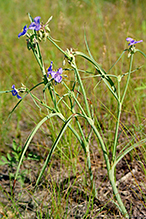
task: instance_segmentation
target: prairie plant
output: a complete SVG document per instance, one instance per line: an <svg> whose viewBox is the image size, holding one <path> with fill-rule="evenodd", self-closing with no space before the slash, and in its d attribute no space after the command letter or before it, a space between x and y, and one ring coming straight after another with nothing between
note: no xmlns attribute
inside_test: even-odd
<svg viewBox="0 0 146 219"><path fill-rule="evenodd" d="M129 37L125 40L129 41L128 48L124 50L118 59L107 72L96 62L91 53L87 41L85 34L85 42L89 56L81 52L70 49L63 50L50 35L49 23L52 19L52 17L44 24L40 22L40 16L36 17L33 19L29 13L28 15L31 23L28 28L26 24L22 31L18 35L18 37L25 36L27 43L27 48L32 51L39 66L43 77L43 80L31 88L26 87L23 85L18 90L13 84L11 90L1 91L1 93L6 93L11 92L13 96L16 96L19 100L15 107L13 109L10 114L10 116L27 95L30 95L37 105L43 105L47 110L47 115L37 124L28 137L24 145L19 161L14 181L14 187L16 182L23 159L31 141L34 136L43 123L50 119L59 118L63 123L62 128L58 127L59 133L56 138L45 161L36 181L36 186L38 185L43 174L51 158L54 151L61 139L66 129L70 129L78 141L84 151L87 162L91 184L91 189L94 197L99 198L96 190L91 167L90 154L90 141L93 134L97 137L102 150L110 183L112 187L115 198L117 201L115 203L125 218L129 218L128 213L122 201L116 185L116 167L118 163L124 156L135 148L145 143L146 139L143 139L133 144L132 141L128 144L117 154L118 138L122 109L122 108L129 84L131 75L133 71L132 69L133 57L137 51L146 57L146 55L141 51L135 48L135 45L143 40L137 41ZM113 144L111 148L107 148L105 140L99 129L95 124L95 117L94 106L88 97L86 88L81 77L81 72L85 74L87 73L86 69L82 70L78 69L76 60L80 57L90 63L96 71L96 75L93 76L99 77L102 82L106 85L107 89L114 98L117 104L117 114L115 115L116 123ZM42 40L49 40L64 56L63 66L54 71L53 66L53 62L51 62L49 68L45 69L44 63L40 48L40 44ZM126 54L126 52L129 60L129 68L128 72L117 76L109 73L112 69L120 60L122 56ZM44 85L42 92L45 96L47 89L49 92L51 101L50 104L46 104L45 97L43 101L31 92L40 85ZM72 83L69 83L65 78L65 70L68 70L74 79ZM82 119L86 121L88 125L88 132L86 135L81 124ZM57 90L57 86L60 82L60 86L64 87L65 93L60 95ZM126 78L126 83L124 89L121 89L121 82L123 78ZM72 119L76 124L75 128L71 123ZM69 117L66 117L65 111L69 112ZM82 95L82 99L78 98ZM116 81L116 84L113 79L113 77ZM113 156L109 156L110 153Z"/></svg>

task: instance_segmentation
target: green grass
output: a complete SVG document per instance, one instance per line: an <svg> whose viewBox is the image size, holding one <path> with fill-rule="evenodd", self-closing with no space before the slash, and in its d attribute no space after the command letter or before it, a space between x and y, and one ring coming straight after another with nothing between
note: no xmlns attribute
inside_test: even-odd
<svg viewBox="0 0 146 219"><path fill-rule="evenodd" d="M78 0L64 1L28 0L23 1L15 0L0 0L0 12L1 16L0 25L0 74L1 78L0 83L0 90L9 90L14 83L19 88L22 83L30 88L34 85L42 80L42 76L33 56L32 52L27 50L25 41L22 37L19 40L17 36L21 29L28 22L28 11L33 17L40 16L44 22L53 14L53 20L50 22L51 36L57 40L62 49L70 48L87 53L84 40L84 31L86 31L87 39L91 53L95 59L104 69L108 70L127 46L126 37L132 37L138 40L143 39L143 43L138 45L138 48L145 52L146 44L146 15L145 11L146 3L144 0L122 1ZM43 117L46 112L44 108L40 111L30 97L27 97L12 115L12 117L7 121L9 114L17 102L17 98L13 98L11 94L2 94L0 97L0 129L1 133L0 140L1 152L10 150L7 145L11 145L14 138L19 144L24 145L25 140L32 129ZM146 90L136 90L136 88L146 83L145 71L146 69L145 60L140 55L136 54L134 58L134 64L133 69L145 65L133 73L131 79L127 95L124 104L122 115L122 122L125 127L121 127L119 139L119 144L127 143L131 140L131 136L135 136L136 140L144 138L145 134ZM113 143L114 130L116 119L114 116L116 108L114 99L107 90L102 82L96 87L99 78L89 80L82 72L82 77L86 86L88 97L92 102L94 106L94 111L98 119L97 123L100 122L99 127L105 138L107 147L110 148ZM68 174L70 174L70 169L76 174L86 175L86 166L84 170L80 166L79 156L84 157L81 149L70 131L66 131L53 156L52 163L53 159L58 161L62 168L67 168ZM37 149L38 147L45 157L49 149L45 138L46 132L50 140L54 141L59 131L58 127L61 127L61 123L57 120L47 122L39 132L35 142ZM41 47L46 69L52 60L55 68L62 65L63 57L51 43L49 41L41 43ZM56 191L54 179L51 179L52 190L52 214L63 217L64 211L67 201L63 198ZM128 71L128 64L126 56L109 73L118 75ZM146 151L144 147L139 149L140 154L136 150L130 153L132 160L136 155L144 170L144 161L146 161ZM77 62L80 69L86 69L89 71L95 71L89 64L79 58ZM43 95L38 88L34 93L42 99ZM59 84L57 88L59 93L64 93L64 89ZM66 72L68 81L72 79L71 72ZM85 128L87 134L88 129L84 120L82 124ZM102 162L102 154L99 147L97 152L100 153ZM90 145L95 144L95 139L93 138ZM86 177L83 177L83 179L86 185ZM62 108L69 117L69 113ZM48 103L50 98L46 97ZM38 215L41 212L39 208ZM123 88L125 81L123 80Z"/></svg>
<svg viewBox="0 0 146 219"><path fill-rule="evenodd" d="M1 74L1 80L0 89L3 90L10 89L14 82L18 88L22 82L27 86L31 87L36 81L41 80L41 76L37 64L34 60L32 53L28 51L22 38L18 40L17 36L24 24L28 23L27 13L30 12L32 16L40 15L44 21L48 19L49 16L53 15L53 19L50 24L52 38L53 37L61 42L59 44L65 49L71 47L80 51L85 51L86 49L84 43L84 28L85 28L91 52L93 56L107 71L111 65L116 61L126 44L125 40L128 35L136 38L145 40L145 22L144 1L127 2L125 1L118 1L114 4L110 1L54 1L53 4L48 1L33 1L33 5L27 0L23 2L17 1L10 1L6 0L1 2L1 7L0 11L2 16L0 36L1 36L0 48L1 52L0 66ZM130 100L135 106L139 110L138 115L144 115L145 109L145 98L141 96L144 91L135 91L135 88L141 84L146 79L144 78L145 66L142 69L134 73L130 91L131 97L127 96L128 98L125 103L126 108L129 107L129 112L134 111L132 104L129 104ZM1 117L0 121L2 129L4 133L4 137L2 137L2 143L8 134L7 125L3 124L16 101L10 94L1 96ZM45 61L46 67L50 64L50 60L54 60L54 65L61 65L63 56L48 42L42 44L42 49ZM111 105L111 97L104 93L104 89L101 90L99 85L99 88L95 89L95 96L99 91L101 96L107 96L100 101L104 101L108 108L112 107L113 111L114 103ZM127 71L124 61L123 59L122 67L120 62L113 70L116 74ZM143 62L137 54L136 58L135 67L141 66ZM11 130L12 125L14 122L14 117L9 123L9 129ZM88 69L87 63L78 63L82 68L86 66ZM92 91L92 83L86 88ZM143 48L145 47L145 42L138 47ZM17 114L22 111L17 109ZM68 75L68 79L70 80L70 75ZM90 14L92 11L92 17Z"/></svg>

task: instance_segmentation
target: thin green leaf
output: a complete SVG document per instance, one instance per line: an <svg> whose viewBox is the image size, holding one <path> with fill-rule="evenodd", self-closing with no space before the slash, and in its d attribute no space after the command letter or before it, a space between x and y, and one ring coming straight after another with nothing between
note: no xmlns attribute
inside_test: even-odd
<svg viewBox="0 0 146 219"><path fill-rule="evenodd" d="M85 42L87 49L88 52L91 58L93 59L93 57L90 51L87 40L85 30L84 31L84 36Z"/></svg>
<svg viewBox="0 0 146 219"><path fill-rule="evenodd" d="M32 131L31 133L27 139L22 151L22 152L18 166L16 171L15 178L16 179L17 179L20 167L24 157L26 151L31 141L35 134L44 122L45 122L52 117L57 116L60 114L58 113L52 113L48 115L41 120Z"/></svg>
<svg viewBox="0 0 146 219"><path fill-rule="evenodd" d="M134 144L126 149L121 153L119 155L113 165L114 166L116 166L121 159L132 150L135 148L136 148L145 143L146 143L146 138L144 139L143 139L140 141Z"/></svg>
<svg viewBox="0 0 146 219"><path fill-rule="evenodd" d="M38 177L36 182L36 186L37 186L46 168L46 167L50 161L52 155L56 147L60 140L66 129L69 125L70 122L73 117L77 116L77 114L74 114L70 116L65 122L65 123L62 128L55 141L54 144L53 144L51 149L47 157L40 173Z"/></svg>
<svg viewBox="0 0 146 219"><path fill-rule="evenodd" d="M7 117L6 123L8 121L12 114L18 106L22 101L29 93L29 92L25 94L22 98L22 100L21 98L18 102L9 114L8 119ZM31 91L42 84L44 84L44 82L41 82L39 83L30 89L30 91Z"/></svg>
<svg viewBox="0 0 146 219"><path fill-rule="evenodd" d="M5 91L0 91L0 94L5 93L9 93L13 90L9 90Z"/></svg>
<svg viewBox="0 0 146 219"><path fill-rule="evenodd" d="M140 52L146 59L146 54L141 51L142 50L136 49L137 52Z"/></svg>
<svg viewBox="0 0 146 219"><path fill-rule="evenodd" d="M94 132L98 139L101 146L104 158L106 163L107 170L109 173L110 168L110 164L109 159L107 152L107 150L104 142L98 130L94 124L94 121L90 118L86 116L80 115L86 119L92 128Z"/></svg>
<svg viewBox="0 0 146 219"><path fill-rule="evenodd" d="M94 59L89 57L83 53L81 52L77 52L79 51L75 52L75 55L78 55L86 59L93 64L100 75L101 75L102 79L107 86L118 102L119 102L119 100L116 90L116 88L113 81L112 80L107 74Z"/></svg>
<svg viewBox="0 0 146 219"><path fill-rule="evenodd" d="M83 141L80 137L79 135L74 128L70 125L69 126L70 130L72 131L78 140L82 147L85 152L85 146ZM36 97L33 95L33 97L37 99L43 106L47 108L51 111L55 113L58 111L55 109L51 108ZM64 123L66 121L65 117L61 114L58 114L58 116Z"/></svg>
<svg viewBox="0 0 146 219"><path fill-rule="evenodd" d="M127 50L126 48L122 53L118 59L110 68L107 72L108 74L110 70L116 65L123 55Z"/></svg>

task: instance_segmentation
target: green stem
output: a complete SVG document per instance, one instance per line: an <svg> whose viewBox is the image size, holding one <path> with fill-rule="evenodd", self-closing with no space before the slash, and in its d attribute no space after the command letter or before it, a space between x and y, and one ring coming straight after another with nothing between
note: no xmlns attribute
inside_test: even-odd
<svg viewBox="0 0 146 219"><path fill-rule="evenodd" d="M36 43L36 49L34 49L32 48L33 53L36 59L38 64L39 64L41 71L44 77L44 79L45 85L48 81L46 76L46 72L43 64L42 57L40 51L39 45L40 44Z"/></svg>
<svg viewBox="0 0 146 219"><path fill-rule="evenodd" d="M57 113L59 111L55 109L50 107L43 102L35 96L36 95L31 94L33 97L34 98L38 101L40 102L40 104L48 109L53 113ZM69 127L70 129L74 134L80 143L84 150L85 152L85 146L83 140L82 141L78 134L73 127L69 124ZM58 117L64 122L66 121L65 117L63 115L59 114L58 113Z"/></svg>
<svg viewBox="0 0 146 219"><path fill-rule="evenodd" d="M112 167L108 173L109 174L109 178L113 191L119 205L119 209L125 218L129 218L129 216L125 207L122 200L118 190L116 186L116 183L114 175L114 168Z"/></svg>
<svg viewBox="0 0 146 219"><path fill-rule="evenodd" d="M128 77L126 83L125 89L124 90L123 95L120 102L118 102L118 109L117 118L116 127L114 141L113 151L112 156L112 158L113 164L116 158L116 151L118 139L118 134L120 121L122 106L124 100L128 87L130 79L131 71L132 67L133 55L132 53L130 59L130 64L128 73Z"/></svg>
<svg viewBox="0 0 146 219"><path fill-rule="evenodd" d="M109 157L108 157L105 145L98 131L95 126L91 124L92 127L100 143L103 153L106 164L106 168L107 168L108 175L113 191L119 205L119 209L122 213L125 216L123 217L129 218L128 214L124 205L121 198L117 188L116 185L116 183L114 175L114 167L110 165Z"/></svg>
<svg viewBox="0 0 146 219"><path fill-rule="evenodd" d="M75 117L77 124L83 140L81 142L81 140L77 133L71 126L70 124L69 127L75 135L79 141L84 151L87 158L87 165L89 170L91 185L91 187L93 191L93 195L97 198L97 192L95 186L95 184L93 180L93 175L91 167L90 156L89 146L89 142L86 141L83 131L77 117ZM33 98L34 98L38 101L44 106L48 108L50 110L55 113L60 112L56 109L53 109L48 106L37 98L36 96L32 94ZM79 103L75 97L73 94L73 96L74 98L78 106L78 103L79 105L80 110L84 113L84 116L86 116L85 112L84 111ZM60 118L61 119L65 122L65 117L64 119L62 115L61 118L59 113L58 115ZM66 84L66 88L70 89L67 86ZM75 114L75 111L72 112Z"/></svg>
<svg viewBox="0 0 146 219"><path fill-rule="evenodd" d="M91 136L91 132L89 135L87 141L84 135L83 131L77 117L75 117L77 124L83 140L84 144L85 147L83 148L86 156L87 158L87 164L90 176L91 186L93 194L93 196L97 198L97 193L94 181L93 180L93 175L91 167L90 155L89 144L89 140ZM79 108L85 117L87 117L87 116L85 112L75 96L73 91L71 92L67 85L63 82L62 82L67 89L69 93L70 91L72 95L72 96L74 99ZM75 114L75 110L73 108L72 112Z"/></svg>
<svg viewBox="0 0 146 219"><path fill-rule="evenodd" d="M146 54L141 51L142 50L136 49L137 52L140 52L146 59Z"/></svg>
<svg viewBox="0 0 146 219"><path fill-rule="evenodd" d="M130 79L131 70L132 68L133 54L131 54L130 60L130 64L129 69L128 76L126 84L121 101L120 102L119 104L118 102L118 110L117 117L116 128L114 141L113 154L112 159L113 163L115 162L116 158L116 151L118 139L118 133L120 121L122 105L127 91ZM129 218L129 216L123 203L121 199L120 195L116 186L115 171L116 166L114 166L116 165L112 166L109 172L107 173L109 173L109 177L113 191L117 200L121 211L125 218Z"/></svg>
<svg viewBox="0 0 146 219"><path fill-rule="evenodd" d="M83 143L84 141L85 148L83 148L86 156L87 158L87 164L89 172L90 177L91 185L93 196L97 198L97 192L93 178L93 174L92 172L91 165L90 156L89 143L85 138L83 131L77 117L76 116L76 121L82 137L83 139Z"/></svg>
<svg viewBox="0 0 146 219"><path fill-rule="evenodd" d="M121 113L121 107L122 107L121 103L118 103L118 109L117 118L116 127L114 139L114 143L112 155L112 158L113 164L116 158L116 151L118 138L118 134L120 121Z"/></svg>
<svg viewBox="0 0 146 219"><path fill-rule="evenodd" d="M37 43L36 41L35 48L32 46L32 50L39 65L45 79L48 79L46 77L46 73L43 63L43 61L39 45L38 41ZM28 14L29 18L32 23L34 21L29 12ZM37 38L37 34L35 30L33 30L33 34L35 35L36 40L39 40Z"/></svg>
<svg viewBox="0 0 146 219"><path fill-rule="evenodd" d="M84 110L79 102L75 96L73 90L71 93L73 98L74 98L75 101L81 111L84 116L87 116Z"/></svg>
<svg viewBox="0 0 146 219"><path fill-rule="evenodd" d="M106 163L106 166L108 173L110 169L111 168L109 158L108 156L106 147L101 136L99 132L95 126L95 124L94 126L91 122L90 124L90 121L88 121L93 129L94 132L98 139L101 146L104 158L104 159Z"/></svg>
<svg viewBox="0 0 146 219"><path fill-rule="evenodd" d="M61 53L62 52L65 56L66 58L67 56L67 59L71 61L71 57L63 50L49 37L47 37L48 40L55 45L55 47L59 49Z"/></svg>
<svg viewBox="0 0 146 219"><path fill-rule="evenodd" d="M102 79L109 89L118 102L119 102L119 100L118 95L117 95L115 86L113 82L109 76L107 74L94 59L89 57L83 53L81 52L75 52L75 56L76 55L80 56L84 58L90 62L94 65L96 69L99 73L101 75Z"/></svg>
<svg viewBox="0 0 146 219"><path fill-rule="evenodd" d="M78 70L76 64L74 60L73 62L73 67L78 80L79 86L80 84L81 90L83 95L86 108L89 119L90 117L91 119L91 115L89 106L86 94L82 81Z"/></svg>
<svg viewBox="0 0 146 219"><path fill-rule="evenodd" d="M131 54L130 59L130 64L129 69L128 76L126 84L123 95L121 101L121 106L122 106L126 93L128 88L130 77L132 66L133 58L133 54Z"/></svg>
<svg viewBox="0 0 146 219"><path fill-rule="evenodd" d="M62 53L66 56L68 60L72 61L71 63L77 76L79 84L81 88L83 94L86 107L87 111L89 117L91 118L91 115L87 99L84 87L79 73L75 62L76 61L72 60L72 58L64 51L49 37L46 38L51 41Z"/></svg>

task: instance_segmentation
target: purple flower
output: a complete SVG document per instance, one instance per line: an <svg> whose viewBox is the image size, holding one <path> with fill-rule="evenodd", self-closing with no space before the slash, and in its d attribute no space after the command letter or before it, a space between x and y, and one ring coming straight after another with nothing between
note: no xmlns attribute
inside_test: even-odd
<svg viewBox="0 0 146 219"><path fill-rule="evenodd" d="M53 62L51 60L50 68L49 66L48 70L47 74L48 72L47 78L49 75L49 73L50 75L53 70L52 69Z"/></svg>
<svg viewBox="0 0 146 219"><path fill-rule="evenodd" d="M62 68L60 68L56 71L58 72L53 72L53 70L51 74L52 78L54 78L55 81L59 83L62 81L62 75L61 77L62 72Z"/></svg>
<svg viewBox="0 0 146 219"><path fill-rule="evenodd" d="M22 33L21 31L18 35L18 38L21 36L25 35L28 29L26 25L25 25L22 31Z"/></svg>
<svg viewBox="0 0 146 219"><path fill-rule="evenodd" d="M51 62L50 67L49 67L47 72L47 76L48 78L51 73L51 77L57 82L60 83L62 80L62 76L61 75L63 70L61 69L63 68L60 68L56 71L58 72L56 72L52 70L52 66L53 62Z"/></svg>
<svg viewBox="0 0 146 219"><path fill-rule="evenodd" d="M41 27L40 22L41 17L38 16L34 18L34 22L31 23L28 29L33 29L37 31L39 31Z"/></svg>
<svg viewBox="0 0 146 219"><path fill-rule="evenodd" d="M15 87L15 85L12 85L12 89L14 90L11 91L13 96L17 96L18 100L19 99L23 98L17 93L19 92Z"/></svg>
<svg viewBox="0 0 146 219"><path fill-rule="evenodd" d="M143 40L137 41L136 41L133 39L129 37L126 39L128 42L131 42L127 45L130 46L135 45L137 43L143 42Z"/></svg>

